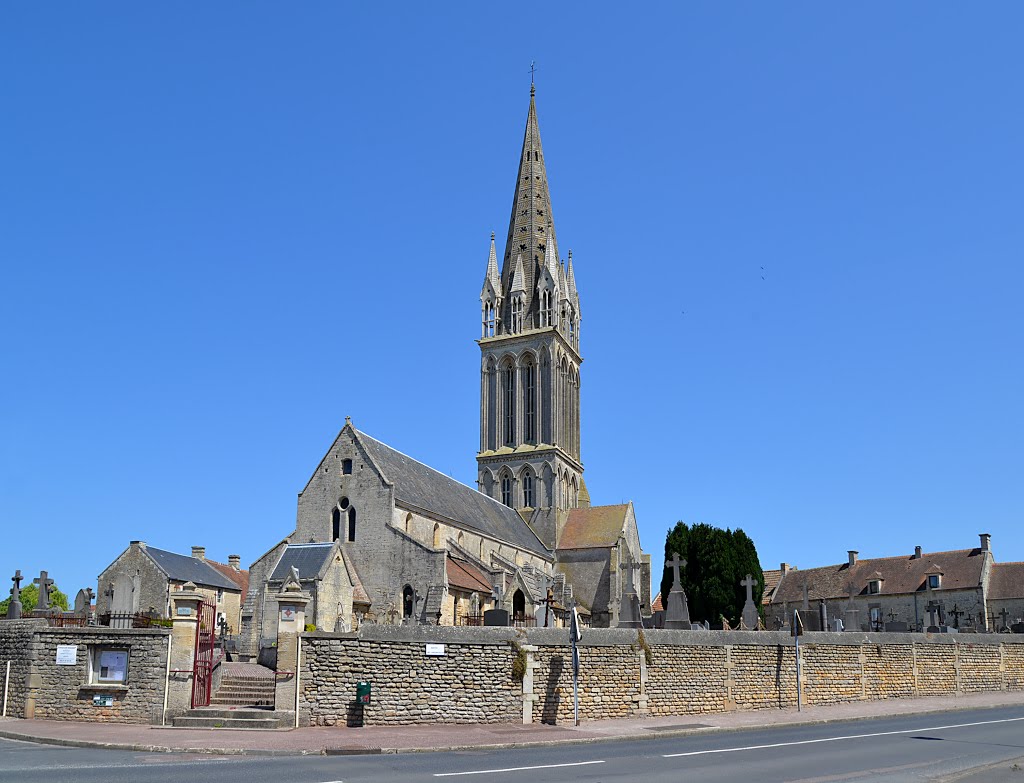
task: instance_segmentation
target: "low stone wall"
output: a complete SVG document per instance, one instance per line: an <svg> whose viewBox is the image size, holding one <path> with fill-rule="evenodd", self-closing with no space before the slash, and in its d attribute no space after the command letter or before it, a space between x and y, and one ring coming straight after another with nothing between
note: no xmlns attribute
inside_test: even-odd
<svg viewBox="0 0 1024 783"><path fill-rule="evenodd" d="M47 627L46 619L27 619L23 620L0 620L0 678L6 677L7 663L11 662L10 673L7 679L7 693L6 716L21 718L25 717L25 702L34 649L33 644L36 632Z"/></svg>
<svg viewBox="0 0 1024 783"><path fill-rule="evenodd" d="M49 628L44 620L0 621L0 666L6 667L7 656L15 656L8 696L8 715L22 718L152 724L160 723L163 710L169 629L151 629L117 630L101 627L73 628ZM98 651L103 649L128 650L127 673L123 683L96 683L91 675ZM74 664L58 663L58 649L62 646L73 649ZM109 697L112 703L107 706L103 697Z"/></svg>
<svg viewBox="0 0 1024 783"><path fill-rule="evenodd" d="M572 721L573 712L572 661L565 629L365 627L357 634L304 633L300 689L300 719L312 725ZM785 633L645 631L643 644L634 630L593 629L585 631L580 647L579 711L582 720L651 715L686 715L795 706L797 689L794 641ZM1024 690L1024 637L1001 635L860 634L811 633L801 638L802 696L805 705L989 691ZM372 703L360 709L354 701L358 681L372 682ZM513 662L521 649L526 673L521 682L513 678ZM444 655L427 656L427 644L444 644Z"/></svg>

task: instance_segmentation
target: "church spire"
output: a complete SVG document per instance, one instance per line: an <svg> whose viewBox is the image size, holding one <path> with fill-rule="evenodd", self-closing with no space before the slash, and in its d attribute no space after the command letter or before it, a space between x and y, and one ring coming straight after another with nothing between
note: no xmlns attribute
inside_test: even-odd
<svg viewBox="0 0 1024 783"><path fill-rule="evenodd" d="M510 288L517 257L521 255L523 260L524 286L527 296L524 315L525 328L532 328L538 325L538 306L536 294L537 273L544 264L549 248L557 260L557 245L551 209L547 175L536 110L535 89L531 84L531 94L503 261L501 278L506 291Z"/></svg>

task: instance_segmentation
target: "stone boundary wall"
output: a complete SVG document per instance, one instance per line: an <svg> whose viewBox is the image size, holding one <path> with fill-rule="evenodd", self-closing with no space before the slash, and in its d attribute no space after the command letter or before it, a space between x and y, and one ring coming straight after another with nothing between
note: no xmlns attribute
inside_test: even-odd
<svg viewBox="0 0 1024 783"><path fill-rule="evenodd" d="M47 627L46 619L24 619L22 620L3 620L0 624L0 678L5 677L8 660L11 664L7 697L7 717L25 718L25 703L28 690L28 680L32 664L33 644L36 632ZM4 687L1 678L0 688Z"/></svg>
<svg viewBox="0 0 1024 783"><path fill-rule="evenodd" d="M17 662L17 677L13 665L8 701L8 716L39 719L151 724L159 724L162 719L167 661L169 628L120 630L103 627L68 628L48 627L45 620L0 621L0 667L5 667L8 657ZM90 655L102 648L128 649L129 653L126 684L90 684ZM77 645L76 662L72 665L57 665L56 660L58 645ZM113 696L112 707L94 705L94 696Z"/></svg>
<svg viewBox="0 0 1024 783"><path fill-rule="evenodd" d="M572 664L566 629L538 629L364 626L358 634L303 633L299 718L310 725L356 725L499 722L570 722L573 715ZM581 719L588 720L650 715L668 716L789 707L796 705L796 672L793 639L786 634L769 632L708 632L645 630L646 652L633 629L589 629L580 644L579 706ZM803 703L809 706L856 701L1024 689L1024 637L1011 635L938 635L859 633L809 633L800 639ZM356 682L372 683L372 703L361 708L355 704ZM525 667L523 682L513 679L512 668L518 653ZM426 656L427 643L444 644L444 656Z"/></svg>

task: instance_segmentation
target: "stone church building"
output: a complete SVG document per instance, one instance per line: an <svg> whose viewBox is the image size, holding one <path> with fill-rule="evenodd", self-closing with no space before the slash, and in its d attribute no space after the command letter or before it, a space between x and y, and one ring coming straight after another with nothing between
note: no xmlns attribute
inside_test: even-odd
<svg viewBox="0 0 1024 783"><path fill-rule="evenodd" d="M275 588L291 573L314 598L305 616L323 630L350 629L361 622L477 624L486 608L504 608L519 623L531 622L550 588L558 610L574 602L594 626L615 625L625 579L632 579L644 613L650 614L650 557L642 551L632 504L593 507L584 477L580 433L580 300L571 251L564 262L559 254L533 87L501 269L493 233L481 297L481 399L477 489L470 488L358 430L349 418L299 495L295 529L251 566L249 589L242 608L243 650L254 656L272 632Z"/></svg>

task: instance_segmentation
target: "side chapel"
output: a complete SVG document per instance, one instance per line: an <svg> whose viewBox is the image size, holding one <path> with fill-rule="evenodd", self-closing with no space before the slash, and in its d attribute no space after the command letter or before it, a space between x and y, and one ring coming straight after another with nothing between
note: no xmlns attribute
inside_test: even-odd
<svg viewBox="0 0 1024 783"><path fill-rule="evenodd" d="M592 506L583 474L580 432L580 302L571 250L566 263L559 255L533 86L501 270L492 233L481 300L481 391L478 489L470 488L356 429L349 418L299 495L295 529L250 566L249 590L242 607L243 649L253 657L273 633L274 592L293 573L313 598L306 616L322 630L352 630L359 622L475 624L486 609L505 608L515 622L530 622L550 588L557 609L575 602L582 616L594 626L615 625L626 579L632 579L644 614L650 614L650 557L642 551L632 504Z"/></svg>

